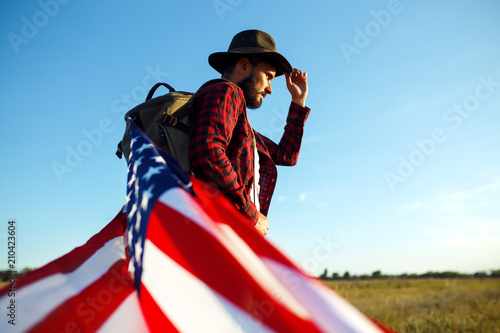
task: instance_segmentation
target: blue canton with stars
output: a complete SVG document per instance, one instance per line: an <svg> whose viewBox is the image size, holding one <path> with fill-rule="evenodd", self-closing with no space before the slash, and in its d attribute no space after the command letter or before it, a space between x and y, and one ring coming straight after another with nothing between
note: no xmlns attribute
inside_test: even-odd
<svg viewBox="0 0 500 333"><path fill-rule="evenodd" d="M165 191L173 187L181 187L193 194L190 178L181 168L177 161L157 147L131 120L130 132L131 142L131 151L128 164L128 177L126 203L127 219L128 246L131 260L134 266L134 278L136 289L140 292L140 279L142 274L143 252L148 219L155 202Z"/></svg>

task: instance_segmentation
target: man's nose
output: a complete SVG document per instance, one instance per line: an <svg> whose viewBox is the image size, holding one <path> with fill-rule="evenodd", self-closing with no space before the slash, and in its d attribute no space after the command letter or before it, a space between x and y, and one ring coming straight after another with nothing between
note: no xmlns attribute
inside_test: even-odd
<svg viewBox="0 0 500 333"><path fill-rule="evenodd" d="M272 95L272 88L270 83L265 89L265 93L270 95L271 93Z"/></svg>

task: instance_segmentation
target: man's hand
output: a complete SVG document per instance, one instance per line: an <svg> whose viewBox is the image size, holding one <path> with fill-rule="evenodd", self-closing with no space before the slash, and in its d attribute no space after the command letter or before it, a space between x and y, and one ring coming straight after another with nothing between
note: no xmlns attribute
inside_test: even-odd
<svg viewBox="0 0 500 333"><path fill-rule="evenodd" d="M297 69L293 69L292 73L285 73L287 87L292 96L292 101L297 104L303 107L305 106L305 102L307 95L308 90L307 77L307 73Z"/></svg>
<svg viewBox="0 0 500 333"><path fill-rule="evenodd" d="M258 220L255 226L255 227L263 236L266 235L267 231L269 228L269 222L268 218L259 212L258 211L259 217L258 215Z"/></svg>

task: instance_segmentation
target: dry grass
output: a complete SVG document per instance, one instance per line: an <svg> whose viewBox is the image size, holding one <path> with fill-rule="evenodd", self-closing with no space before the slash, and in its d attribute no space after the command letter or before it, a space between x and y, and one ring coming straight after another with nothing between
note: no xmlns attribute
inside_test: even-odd
<svg viewBox="0 0 500 333"><path fill-rule="evenodd" d="M500 279L455 279L451 280L439 279L393 279L387 280L326 281L326 283L365 314L400 332L424 333L435 332L443 332L500 333Z"/></svg>

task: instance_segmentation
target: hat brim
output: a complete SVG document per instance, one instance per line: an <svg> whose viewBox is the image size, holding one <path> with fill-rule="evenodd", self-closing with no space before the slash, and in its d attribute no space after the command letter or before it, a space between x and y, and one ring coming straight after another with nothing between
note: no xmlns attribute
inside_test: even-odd
<svg viewBox="0 0 500 333"><path fill-rule="evenodd" d="M239 56L248 56L257 55L266 58L270 59L276 66L276 77L281 75L286 72L287 73L292 73L292 67L285 57L280 54L276 52L232 52L217 52L210 55L208 60L211 67L221 74L223 74L227 64L229 60Z"/></svg>

